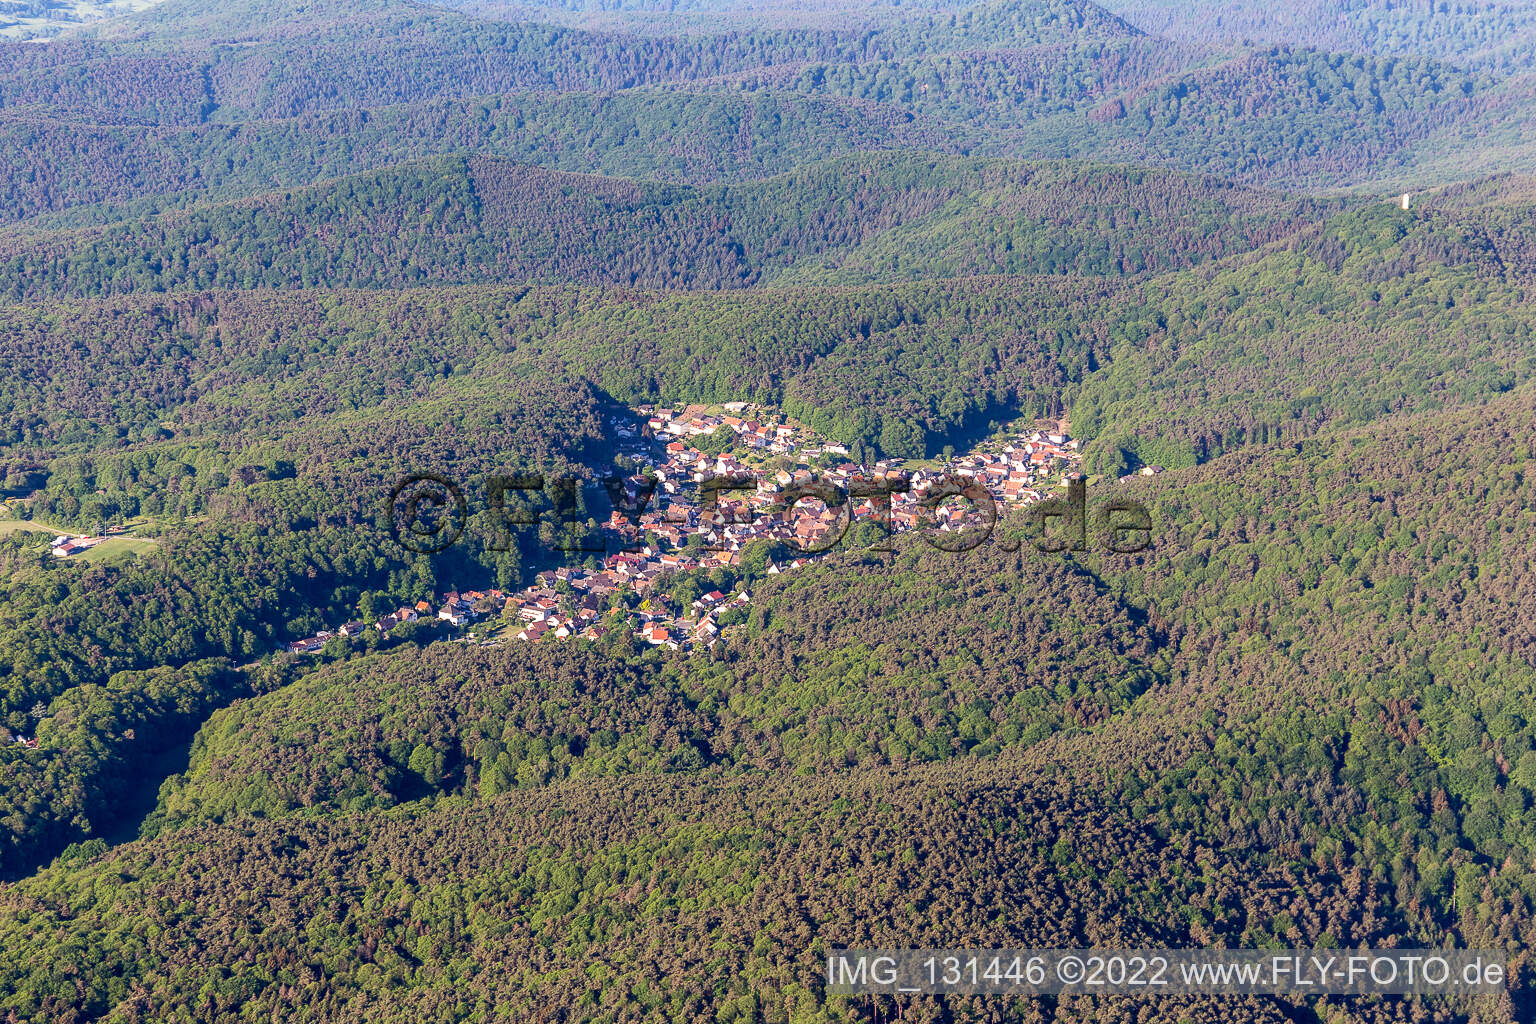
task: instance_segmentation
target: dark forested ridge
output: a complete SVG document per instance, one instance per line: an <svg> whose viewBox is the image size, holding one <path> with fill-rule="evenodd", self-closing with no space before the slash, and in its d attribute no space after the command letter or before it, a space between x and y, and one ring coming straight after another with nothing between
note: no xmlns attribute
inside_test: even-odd
<svg viewBox="0 0 1536 1024"><path fill-rule="evenodd" d="M576 1007L584 1019L622 1019L640 1006L673 1019L697 1019L729 1006L781 1020L796 1012L832 1020L872 1020L868 1002L817 997L814 980L819 954L831 945L1030 941L1045 946L1173 941L1187 926L1181 905L1205 906L1233 922L1252 921L1256 940L1271 922L1292 921L1299 893L1338 893L1300 927L1356 943L1390 932L1383 889L1369 877L1312 863L1265 868L1202 855L1188 834L1128 820L1067 780L1027 782L1013 766L725 780L711 774L563 785L502 796L481 806L447 801L388 816L343 816L186 829L85 865L66 860L5 899L13 926L6 945L26 965L24 1014L75 1020L115 1006L127 1020L168 1009L228 1014L237 1006L283 1015L305 1006L336 1020L462 1019L506 1009L534 1020L547 1004ZM1126 1019L1282 1021L1284 1012L1267 1000L1167 1000L1145 1004L1095 1000L1059 1007L1051 1019L1088 1022ZM110 965L77 988L44 958L60 933L110 936ZM910 1000L907 1011L939 1019L1004 1020L1032 1012L1029 1002ZM173 958L193 940L207 952L174 980L136 967ZM354 952L325 974L295 970L342 944ZM114 926L113 918L164 905L152 929ZM1397 1006L1357 1007L1354 1021L1398 1021ZM220 908L190 919L178 906ZM331 917L325 929L312 926L319 907ZM71 994L49 998L62 981ZM413 889L440 895L413 900Z"/></svg>
<svg viewBox="0 0 1536 1024"><path fill-rule="evenodd" d="M796 265L827 263L832 281L849 276L838 264L896 260L881 253L898 250L909 265L856 271L861 280L1008 273L1130 274L1173 269L1269 242L1322 217L1331 204L1273 195L1183 174L1059 163L1036 164L893 155L842 159L752 184L692 188L562 173L486 158L451 158L403 166L291 192L182 211L105 228L16 233L0 254L11 299L221 288L393 287L531 280L656 288L729 289L769 283ZM960 263L951 263L957 239L973 240L974 252Z"/></svg>
<svg viewBox="0 0 1536 1024"><path fill-rule="evenodd" d="M281 1020L1019 1024L1523 1024L1536 1018L1536 626L1536 470L1536 133L1531 12L1496 0L1437 4L998 0L982 3L461 0L445 6L386 0L172 0L41 43L0 42L0 1022ZM819 467L893 459L924 472L1026 432L1071 433L1091 510L1134 499L1151 513L1150 547L1112 553L1093 510L1086 551L1039 552L1028 510L1012 509L981 548L944 553L913 530L877 553L871 524L805 565L773 541L594 597L587 634L517 640L527 609L501 600L536 583L567 616L580 596L554 568L597 570L606 478L644 467L646 406L717 413L734 401L773 411ZM1511 990L1488 998L845 998L825 993L820 956L836 946L1465 947L1507 955ZM442 473L466 493L464 537L442 553L408 553L390 531L391 487L418 472ZM725 592L715 642L674 649L629 629L630 617L705 606ZM513 472L574 480L566 507L529 494L495 505L490 481ZM461 631L435 618L453 589L487 618ZM54 534L109 531L99 551L49 553ZM798 453L737 452L770 473L798 466ZM685 440L716 458L736 441L724 427Z"/></svg>
<svg viewBox="0 0 1536 1024"><path fill-rule="evenodd" d="M965 131L881 104L767 92L684 92L632 90L619 93L514 93L248 122L142 127L76 122L48 114L17 113L0 119L7 159L28 163L32 173L4 180L7 202L0 214L7 222L68 209L71 221L95 222L216 197L253 195L277 187L300 186L448 151L500 156L568 171L698 182L765 177L841 153L902 148L954 151L964 148Z"/></svg>

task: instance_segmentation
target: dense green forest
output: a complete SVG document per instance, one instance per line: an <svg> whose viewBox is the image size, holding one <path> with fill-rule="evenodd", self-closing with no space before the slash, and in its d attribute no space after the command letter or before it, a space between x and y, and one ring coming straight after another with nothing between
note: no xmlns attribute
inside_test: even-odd
<svg viewBox="0 0 1536 1024"><path fill-rule="evenodd" d="M1449 927L1468 944L1525 949L1531 938L1528 808L1536 744L1529 722L1528 549L1531 388L1491 404L1472 430L1457 412L1405 415L1279 451L1254 448L1140 486L1163 526L1150 552L1068 564L981 550L969 564L918 554L879 567L857 557L777 582L738 658L654 665L609 651L560 652L496 664L503 655L429 650L403 655L382 689L374 660L336 665L212 717L195 745L188 774L167 788L155 840L106 857L83 846L18 892L7 948L47 950L61 929L122 967L76 989L41 959L20 958L39 1012L114 1006L214 1012L237 1006L325 1005L335 1018L405 1012L451 1019L512 1000L522 971L538 971L544 992L587 991L589 956L605 965L584 1017L617 1018L633 998L683 1014L744 999L771 1018L820 1005L795 965L829 943L969 937L1069 945L1091 942L1372 943L1391 935L1426 942ZM163 958L194 934L240 970L198 974L200 987L129 965ZM1267 1019L1263 1007L1221 1003L1150 1006L1151 1019ZM1056 1007L1054 1020L1112 1020L1134 1010L1115 1001ZM916 1004L908 1009L943 1019L1001 1019L999 1006ZM339 942L369 950L322 976L294 972ZM734 969L723 992L696 984L720 944ZM1348 1020L1399 1020L1400 1006L1351 1004ZM904 709L883 741L867 716L881 708ZM760 690L757 677L794 679L801 696ZM939 681L927 694L885 698L883 688ZM987 918L995 886L1019 918ZM1474 565L1494 578L1473 596L1462 585ZM865 1009L832 1002L816 1012L859 1019ZM1045 658L1020 692L1016 665ZM474 970L489 942L503 968ZM1474 663L1462 643L1487 631ZM944 645L908 643L913 627ZM187 814L225 823L186 827ZM297 925L327 913L325 930Z"/></svg>
<svg viewBox="0 0 1536 1024"><path fill-rule="evenodd" d="M461 0L441 7L394 0L169 0L41 43L0 42L0 1001L2 1022L469 1021L1020 1024L1523 1024L1536 1018L1536 576L1536 135L1531 11L1506 3L998 0L982 3ZM866 461L943 460L1026 427L1068 431L1081 447L1090 509L1139 501L1154 524L1144 551L1037 552L1017 510L976 550L944 553L906 533L887 554L852 543L779 573L786 549L755 544L741 563L663 576L657 592L681 607L712 589L750 588L711 648L668 650L615 627L596 639L497 643L423 622L291 654L288 642L462 588L522 588L602 535L604 477L636 471L637 406L760 402ZM837 946L1482 947L1509 957L1510 991L1484 998L846 998L825 993L820 956ZM394 542L387 503L397 480L427 471L457 482L467 497L464 540L433 555ZM568 506L537 490L510 502L535 521L512 530L488 483L514 471L578 481ZM132 524L119 558L54 557L50 537Z"/></svg>
<svg viewBox="0 0 1536 1024"><path fill-rule="evenodd" d="M1038 555L1009 557L995 549L968 560L927 549L887 565L853 562L774 578L758 588L765 607L753 613L722 661L697 658L666 662L621 650L467 649L445 645L331 666L293 686L212 716L198 740L185 779L169 782L158 815L168 824L320 809L374 809L436 791L485 796L573 777L725 767L753 771L838 768L986 757L1064 729L1096 724L1124 710L1158 675L1150 660L1160 640L1154 629L1096 588L1088 575ZM945 639L917 646L919 635Z"/></svg>
<svg viewBox="0 0 1536 1024"><path fill-rule="evenodd" d="M33 173L3 180L6 202L0 217L5 223L66 210L71 221L109 220L211 198L231 198L313 183L446 152L498 156L566 171L702 182L780 175L806 163L846 153L905 148L953 152L965 147L963 130L880 105L768 92L685 92L629 90L618 93L509 93L458 100L431 99L420 103L252 122L130 126L70 120L51 110L48 115L0 112L0 143L10 161L27 163Z"/></svg>
<svg viewBox="0 0 1536 1024"><path fill-rule="evenodd" d="M891 261L863 250L898 251L916 266L864 270L863 279L1037 272L1115 275L1167 269L1257 246L1320 217L1328 205L1282 198L1192 176L1064 164L1022 164L900 155L839 160L752 184L692 189L557 173L496 160L456 158L400 167L285 194L187 210L118 226L15 237L10 253L0 243L0 265L12 299L214 288L388 287L536 280L658 288L725 289L773 282L801 262ZM961 266L941 264L959 246L971 254Z"/></svg>

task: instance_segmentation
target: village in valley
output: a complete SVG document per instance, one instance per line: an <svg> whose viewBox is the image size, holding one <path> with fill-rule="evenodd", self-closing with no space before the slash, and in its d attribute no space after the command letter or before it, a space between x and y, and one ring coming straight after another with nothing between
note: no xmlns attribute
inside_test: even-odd
<svg viewBox="0 0 1536 1024"><path fill-rule="evenodd" d="M944 462L909 463L887 458L866 466L852 462L849 450L764 407L733 401L722 406L638 407L639 424L614 422L613 431L642 470L623 481L629 509L615 508L603 528L616 551L538 573L531 585L511 593L497 589L449 591L435 604L424 600L397 609L372 622L349 622L288 645L296 653L319 653L335 638L357 638L370 629L386 636L406 624L427 623L454 630L458 641L488 644L600 640L617 629L660 649L702 651L719 644L722 630L744 619L752 597L741 565L748 546L766 542L779 554L757 569L767 576L798 569L864 523L883 534L925 529L959 533L978 525L975 500L923 501L941 480L984 489L1000 510L1040 501L1081 473L1080 444L1061 429L1026 429L1006 440L992 439ZM672 584L684 573L708 579L713 569L740 580L729 592L712 587L680 601ZM841 508L810 495L827 486L848 498Z"/></svg>

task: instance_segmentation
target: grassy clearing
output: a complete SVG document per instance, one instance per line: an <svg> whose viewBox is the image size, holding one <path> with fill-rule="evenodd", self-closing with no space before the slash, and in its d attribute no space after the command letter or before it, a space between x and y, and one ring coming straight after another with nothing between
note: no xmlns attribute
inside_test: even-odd
<svg viewBox="0 0 1536 1024"><path fill-rule="evenodd" d="M158 545L158 541L147 538L127 536L118 536L107 539L100 544L73 557L73 559L94 564L118 564L153 551Z"/></svg>
<svg viewBox="0 0 1536 1024"><path fill-rule="evenodd" d="M118 564L152 551L158 544L158 540L136 535L139 530L150 525L150 521L141 519L127 523L128 533L111 536L97 545L73 557L69 560L108 565ZM41 534L60 535L77 533L35 520L6 518L0 520L0 539L12 534L30 531Z"/></svg>
<svg viewBox="0 0 1536 1024"><path fill-rule="evenodd" d="M64 532L32 521L12 519L0 520L0 537L5 537L15 533L30 531L57 534Z"/></svg>

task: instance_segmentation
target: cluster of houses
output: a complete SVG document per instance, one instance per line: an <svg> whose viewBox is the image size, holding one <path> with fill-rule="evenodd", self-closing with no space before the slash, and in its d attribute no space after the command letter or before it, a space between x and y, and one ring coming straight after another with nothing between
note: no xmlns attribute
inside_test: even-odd
<svg viewBox="0 0 1536 1024"><path fill-rule="evenodd" d="M1062 433L1051 433L1036 430L1027 432L1011 442L1001 445L989 445L953 461L951 472L983 483L997 500L1008 503L1027 504L1043 500L1045 488L1070 479L1080 470L1081 458L1078 441Z"/></svg>
<svg viewBox="0 0 1536 1024"><path fill-rule="evenodd" d="M652 436L666 441L669 454L680 453L687 449L684 438L713 435L722 427L730 427L738 444L747 451L775 455L799 454L808 459L827 453L848 455L847 447L827 442L806 443L815 440L807 431L789 424L759 407L742 402L732 402L721 406L721 413L711 414L707 406L692 405L680 410L639 405L638 412L645 417L645 430Z"/></svg>
<svg viewBox="0 0 1536 1024"><path fill-rule="evenodd" d="M750 594L745 588L729 596L717 590L699 596L687 607L674 607L668 598L654 589L657 581L675 572L709 567L714 560L682 558L647 548L608 557L596 571L568 566L539 574L534 585L514 596L516 620L526 623L515 638L524 642L577 637L597 641L614 628L628 629L633 636L651 645L679 649L709 648L719 641L720 613L730 608L746 608L750 603ZM634 608L614 599L620 593L632 593L640 599Z"/></svg>
<svg viewBox="0 0 1536 1024"><path fill-rule="evenodd" d="M661 576L704 566L700 559L651 558L657 552L647 550L611 556L599 570L565 566L538 574L533 585L511 594L498 589L445 592L436 613L427 601L403 607L369 624L357 620L288 644L289 652L311 654L320 652L333 637L355 638L370 628L386 635L402 624L421 621L462 628L493 615L509 623L503 641L517 628L515 639L526 642L580 638L597 641L614 629L626 629L649 644L675 649L714 646L720 633L719 613L733 607L744 608L750 604L750 594L744 589L728 597L717 589L694 600L689 608L673 609L666 597L650 591ZM613 598L626 590L641 598L635 609Z"/></svg>
<svg viewBox="0 0 1536 1024"><path fill-rule="evenodd" d="M522 626L516 638L531 643L547 638L563 640L575 636L590 640L600 640L612 626L612 619L604 623L604 613L619 610L610 603L619 588L580 568L561 567L538 575L533 585L507 599L502 615ZM567 584L569 595L563 595L558 588L561 581Z"/></svg>
<svg viewBox="0 0 1536 1024"><path fill-rule="evenodd" d="M39 745L39 740L35 737L29 738L18 734L14 734L10 737L12 745L19 745L28 749L37 749Z"/></svg>
<svg viewBox="0 0 1536 1024"><path fill-rule="evenodd" d="M972 481L982 486L996 503L1027 504L1045 499L1047 488L1064 484L1079 473L1081 458L1079 443L1063 434L1029 431L1009 443L988 446L955 460L942 469L906 470L901 459L879 460L870 468L847 462L814 472L807 466L787 466L770 473L758 473L731 451L710 456L681 441L669 441L647 480L635 478L627 483L632 495L651 490L643 512L633 519L616 510L606 526L630 543L643 539L662 548L682 548L693 535L701 538L718 564L735 565L743 546L759 540L779 541L798 551L812 553L833 545L856 521L874 521L893 533L923 528L954 532L974 525L985 514L966 502L928 502L950 483ZM706 433L713 418L694 415L684 420L662 417L663 409L649 421L689 432ZM809 496L819 487L830 487L835 496L847 496L846 510ZM815 438L803 437L802 459L809 458ZM714 479L714 493L701 498L700 484ZM744 427L759 422L734 418ZM816 446L819 455L834 446ZM739 481L722 488L720 481Z"/></svg>
<svg viewBox="0 0 1536 1024"><path fill-rule="evenodd" d="M769 575L796 568L835 543L859 521L875 522L891 534L923 528L957 532L976 524L983 514L970 502L923 503L936 487L959 480L977 482L1000 504L1029 504L1079 474L1079 443L1063 434L1031 430L1006 443L985 445L939 469L906 470L900 459L881 460L868 467L846 462L813 472L805 462L846 451L747 403L729 403L714 415L701 405L679 410L641 406L644 425L629 435L648 440L648 473L626 480L630 510L615 509L606 526L621 548L592 567L565 566L539 573L532 585L511 594L499 590L448 592L435 612L427 601L397 609L373 623L351 622L289 645L297 653L316 653L334 636L353 637L370 628L385 634L403 624L433 617L441 626L464 627L493 614L509 623L502 638L534 643L577 638L597 640L618 628L651 645L673 649L704 649L719 642L721 613L750 605L749 592L703 594L686 608L673 608L657 584L678 573L739 566L744 549L756 541L775 541L801 556L767 564ZM684 439L715 434L722 426L732 429L745 451L705 454ZM773 472L756 470L741 459L778 463ZM842 505L811 496L821 487L829 497L848 496ZM722 478L730 485L707 490L699 485Z"/></svg>
<svg viewBox="0 0 1536 1024"><path fill-rule="evenodd" d="M403 606L370 624L359 621L346 622L335 630L322 630L312 636L287 644L288 650L295 653L318 653L333 637L356 638L370 628L386 635L397 626L409 622L415 622L431 614L432 606L424 599L413 606Z"/></svg>

